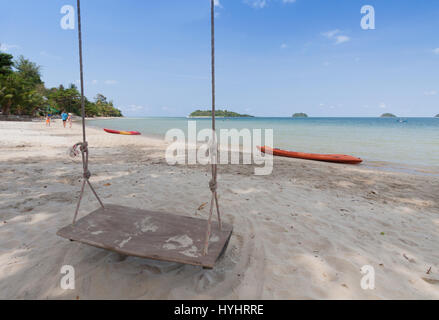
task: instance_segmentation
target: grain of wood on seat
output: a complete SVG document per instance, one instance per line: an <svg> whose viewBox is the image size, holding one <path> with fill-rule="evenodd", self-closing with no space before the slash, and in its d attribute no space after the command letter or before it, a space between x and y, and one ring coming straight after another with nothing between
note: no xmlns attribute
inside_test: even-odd
<svg viewBox="0 0 439 320"><path fill-rule="evenodd" d="M78 220L75 225L70 225L58 231L58 235L67 239L109 250L125 255L200 266L207 268L213 268L216 261L226 249L232 233L232 226L224 223L220 232L217 221L213 222L208 254L204 257L203 250L207 220L166 213L157 212L115 205L106 205L105 210L101 208Z"/></svg>

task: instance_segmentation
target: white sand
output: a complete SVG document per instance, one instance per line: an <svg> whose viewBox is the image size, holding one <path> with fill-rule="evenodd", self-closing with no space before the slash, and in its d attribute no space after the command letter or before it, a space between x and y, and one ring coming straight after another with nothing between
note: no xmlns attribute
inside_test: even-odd
<svg viewBox="0 0 439 320"><path fill-rule="evenodd" d="M68 157L68 148L81 139L80 126L76 123L73 129L63 129L59 120L49 129L42 123L0 122L0 299L96 299L202 299L439 299L439 177L377 171L369 168L313 162L291 159L276 159L273 174L269 176L254 176L252 166L220 166L219 191L224 220L234 225L234 232L227 251L214 270L204 270L198 267L127 257L78 243L70 242L55 235L57 230L71 222L80 188L81 164ZM198 212L200 205L210 199L208 186L209 174L207 166L168 166L164 159L164 143L143 137L109 135L100 130L89 129L92 181L105 202L164 211L178 212L187 216L207 217L208 205ZM76 278L76 290L61 290L62 265L74 265ZM361 290L361 268L365 264L376 268L375 290ZM81 211L81 216L99 206L88 189Z"/></svg>

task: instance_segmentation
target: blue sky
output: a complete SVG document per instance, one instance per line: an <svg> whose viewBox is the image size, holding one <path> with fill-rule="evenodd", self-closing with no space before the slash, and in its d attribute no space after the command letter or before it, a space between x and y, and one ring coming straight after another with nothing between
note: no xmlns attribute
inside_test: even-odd
<svg viewBox="0 0 439 320"><path fill-rule="evenodd" d="M387 111L402 116L433 116L439 112L439 0L362 0L220 0L216 9L217 105L234 111L248 113L258 116L289 116L296 112L305 112L312 116L376 116ZM82 0L86 94L91 99L99 92L110 98L127 116L185 116L195 109L210 107L210 0L163 0L159 1L109 0ZM77 5L74 0L12 1L0 0L0 37L1 49L17 56L21 54L42 66L43 79L47 86L67 85L79 80L76 30L63 30L60 26L62 5ZM360 25L362 15L360 11L363 5L372 5L375 9L376 30L363 30Z"/></svg>

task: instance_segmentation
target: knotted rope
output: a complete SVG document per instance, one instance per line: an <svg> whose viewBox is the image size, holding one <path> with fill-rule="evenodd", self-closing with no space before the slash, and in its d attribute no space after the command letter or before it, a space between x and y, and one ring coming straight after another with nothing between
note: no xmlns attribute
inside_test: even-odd
<svg viewBox="0 0 439 320"><path fill-rule="evenodd" d="M215 117L215 20L215 5L214 0L211 0L211 65L212 87L212 136L213 146L216 148L211 148L210 154L211 156L211 165L212 177L208 184L212 194L210 206L209 217L207 226L205 242L204 249L204 255L208 255L208 249L211 232L212 217L214 205L215 202L216 206L217 214L218 218L219 230L221 230L222 226L217 193L217 147L216 140Z"/></svg>
<svg viewBox="0 0 439 320"><path fill-rule="evenodd" d="M105 210L105 208L101 200L97 194L89 180L91 176L91 172L88 168L88 156L89 152L88 147L88 143L80 142L76 144L71 148L71 155L76 156L78 155L78 146L82 156L83 170L83 181L79 198L75 213L73 220L73 224L75 224L77 216L79 211L80 205L83 195L85 184L87 183L100 204Z"/></svg>
<svg viewBox="0 0 439 320"><path fill-rule="evenodd" d="M83 141L76 144L71 148L70 155L74 157L78 155L79 153L77 149L79 148L82 156L83 170L83 178L81 190L75 213L73 220L74 225L79 211L81 201L83 196L85 185L87 183L100 204L102 208L106 209L105 208L101 200L95 191L89 180L91 176L91 173L88 168L88 162L89 154L88 143L86 139L85 118L85 105L84 84L83 69L82 46L82 36L81 23L80 4L80 0L77 0L78 29L79 52L80 70L81 96L82 125Z"/></svg>
<svg viewBox="0 0 439 320"><path fill-rule="evenodd" d="M212 193L216 192L217 188L217 182L212 179L212 180L209 181L209 187Z"/></svg>

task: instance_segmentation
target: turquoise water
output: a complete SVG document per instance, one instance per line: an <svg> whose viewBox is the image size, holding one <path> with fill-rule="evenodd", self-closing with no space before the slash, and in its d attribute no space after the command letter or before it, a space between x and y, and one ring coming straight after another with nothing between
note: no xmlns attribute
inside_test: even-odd
<svg viewBox="0 0 439 320"><path fill-rule="evenodd" d="M253 129L273 129L275 147L296 151L319 153L332 153L349 154L363 158L366 164L376 165L382 162L419 167L427 167L435 171L439 169L439 118L312 118L221 118L217 120L217 129L230 129L235 128L239 130L244 128ZM88 124L95 126L121 130L133 130L142 132L142 134L158 138L164 138L166 131L172 128L178 128L187 132L187 121L197 121L197 130L210 127L210 119L164 118L124 118L122 119L98 120L89 120Z"/></svg>

